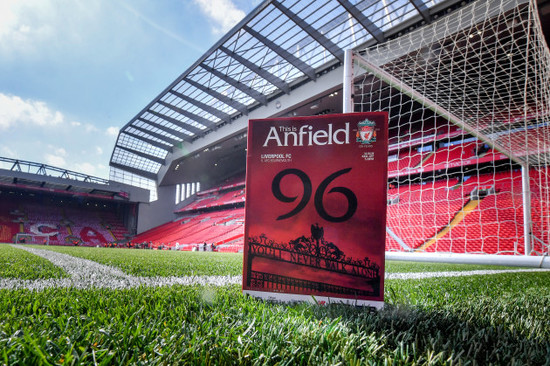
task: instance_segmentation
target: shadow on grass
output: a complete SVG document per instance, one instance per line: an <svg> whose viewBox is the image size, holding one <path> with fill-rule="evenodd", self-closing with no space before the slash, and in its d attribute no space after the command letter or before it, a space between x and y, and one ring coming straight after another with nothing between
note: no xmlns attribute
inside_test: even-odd
<svg viewBox="0 0 550 366"><path fill-rule="evenodd" d="M510 324L491 324L490 315L491 310L484 308L472 309L469 316L463 312L456 314L451 310L439 309L428 309L416 306L400 305L388 305L380 312L368 312L339 305L330 305L313 309L316 319L323 321L336 318L340 324L345 324L352 334L374 334L376 338L382 342L386 359L392 359L400 364L405 364L416 361L456 364L474 364L485 365L489 364L508 365L550 365L550 344L547 338L527 337ZM363 355L361 349L357 349L358 356L364 356L368 359L374 355Z"/></svg>
<svg viewBox="0 0 550 366"><path fill-rule="evenodd" d="M523 365L550 365L550 317L548 313L550 302L548 281L549 275L507 274L497 277L472 277L460 279L435 279L419 281L402 281L389 284L386 288L386 305L383 310L376 312L341 305L317 306L310 308L316 319L336 319L350 329L352 334L373 334L381 340L386 351L385 360L392 359L399 364L407 364L414 361L423 361L420 363ZM359 356L362 351L357 349Z"/></svg>

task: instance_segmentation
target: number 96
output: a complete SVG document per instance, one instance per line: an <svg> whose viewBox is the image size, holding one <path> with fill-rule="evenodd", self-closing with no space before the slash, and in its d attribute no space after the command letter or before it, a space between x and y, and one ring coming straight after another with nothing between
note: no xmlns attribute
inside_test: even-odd
<svg viewBox="0 0 550 366"><path fill-rule="evenodd" d="M351 218L357 210L357 197L349 188L343 187L334 187L327 193L341 193L346 197L348 205L347 211L341 216L333 216L327 213L323 204L323 196L329 184L338 177L349 172L352 168L347 168L334 172L322 181L315 191L314 202L316 210L322 218L330 222L342 222ZM303 186L303 194L301 199L297 206L288 213L278 216L276 220L281 220L289 218L301 212L306 206L311 198L312 190L312 184L310 179L306 173L298 169L291 168L280 171L275 177L272 182L272 192L275 198L282 202L289 203L294 202L299 196L291 197L287 196L282 193L280 184L282 179L289 175L294 175L299 178Z"/></svg>

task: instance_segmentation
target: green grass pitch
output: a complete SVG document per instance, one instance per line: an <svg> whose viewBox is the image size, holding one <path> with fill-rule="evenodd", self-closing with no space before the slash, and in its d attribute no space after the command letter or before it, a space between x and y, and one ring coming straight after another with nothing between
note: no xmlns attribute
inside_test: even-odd
<svg viewBox="0 0 550 366"><path fill-rule="evenodd" d="M385 280L385 308L377 312L343 305L281 304L268 303L241 295L240 285L139 287L123 289L89 288L0 289L0 364L11 365L89 364L94 365L162 365L185 364L214 365L236 364L259 365L550 365L550 271L542 271L408 280ZM192 276L239 275L242 269L242 256L238 254L171 252L62 247L47 247L52 250L116 267L129 274L143 276ZM9 245L0 245L0 282L18 279L29 281L67 278L68 274L45 259ZM387 271L392 273L407 272L476 270L496 267L420 263L388 262Z"/></svg>

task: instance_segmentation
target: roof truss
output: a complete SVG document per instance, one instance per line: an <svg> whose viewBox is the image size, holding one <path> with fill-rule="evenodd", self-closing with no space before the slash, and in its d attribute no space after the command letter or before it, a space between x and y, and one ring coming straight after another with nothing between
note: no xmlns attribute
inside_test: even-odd
<svg viewBox="0 0 550 366"><path fill-rule="evenodd" d="M165 164L165 159L160 158L138 150L127 147L122 147L124 146L117 145L117 148L136 155L149 160L156 162L160 164Z"/></svg>
<svg viewBox="0 0 550 366"><path fill-rule="evenodd" d="M242 83L216 69L210 66L203 63L201 67L213 75L223 80L228 84L241 91L263 105L267 105L267 99L264 95Z"/></svg>
<svg viewBox="0 0 550 366"><path fill-rule="evenodd" d="M247 26L242 28L248 33L258 40L298 69L307 76L310 80L316 80L316 74L314 69L306 63L301 60L285 49L279 46L258 32Z"/></svg>
<svg viewBox="0 0 550 366"><path fill-rule="evenodd" d="M222 51L257 74L261 77L269 82L274 85L282 91L288 94L290 90L289 86L281 79L262 68L253 63L236 53L231 51L224 46L220 46L220 50Z"/></svg>
<svg viewBox="0 0 550 366"><path fill-rule="evenodd" d="M138 175L152 180L156 180L157 176L157 174L153 173L152 172L121 164L111 161L110 166Z"/></svg>
<svg viewBox="0 0 550 366"><path fill-rule="evenodd" d="M229 122L231 117L227 114L207 104L190 97L177 91L171 90L170 93L183 100L188 103L192 104L212 115L216 116L218 118L223 121Z"/></svg>
<svg viewBox="0 0 550 366"><path fill-rule="evenodd" d="M405 21L411 24L431 21L431 11L443 3L449 8L455 4L457 0L433 0L428 3L423 0L366 1L338 0L314 0L299 2L288 0L264 0L261 4L211 48L123 127L119 132L162 150L170 152L183 141L191 143L196 139L243 115L248 115L250 110L260 105L266 106L270 98L281 93L291 94L294 85L313 80L335 65L335 61L344 62L344 48L357 48L382 42L402 29L400 22ZM142 176L146 169L138 169L115 162L111 161L119 168ZM116 143L115 148L124 148L126 153L134 153L133 148ZM170 164L162 159L149 159L163 165ZM146 122L145 126L135 126L136 121ZM280 28L285 24L291 24L288 29ZM150 118L147 114L157 117Z"/></svg>
<svg viewBox="0 0 550 366"><path fill-rule="evenodd" d="M146 136L141 136L128 131L123 131L122 133L153 146L166 151L168 152L172 152L172 147L165 144L161 143ZM117 144L116 146L121 146Z"/></svg>
<svg viewBox="0 0 550 366"><path fill-rule="evenodd" d="M237 110L244 115L248 115L248 110L247 106L220 93L188 78L186 78L185 81L196 88L210 95L225 104Z"/></svg>
<svg viewBox="0 0 550 366"><path fill-rule="evenodd" d="M215 128L216 124L213 122L205 118L195 114L187 111L171 104L163 101L158 101L159 104L164 106L186 117L207 127L211 128Z"/></svg>
<svg viewBox="0 0 550 366"><path fill-rule="evenodd" d="M318 43L326 49L335 57L341 62L344 62L344 51L335 44L329 39L316 29L309 24L303 19L287 8L278 1L277 0L273 0L272 4L277 8L297 25L301 28Z"/></svg>

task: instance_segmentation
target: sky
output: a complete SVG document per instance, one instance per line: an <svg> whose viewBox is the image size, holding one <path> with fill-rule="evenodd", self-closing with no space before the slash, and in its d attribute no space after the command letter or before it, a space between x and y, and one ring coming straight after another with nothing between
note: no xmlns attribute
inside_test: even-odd
<svg viewBox="0 0 550 366"><path fill-rule="evenodd" d="M109 162L119 130L209 49L228 31L259 4L259 0L0 0L0 156L42 163L103 178L109 179Z"/></svg>

